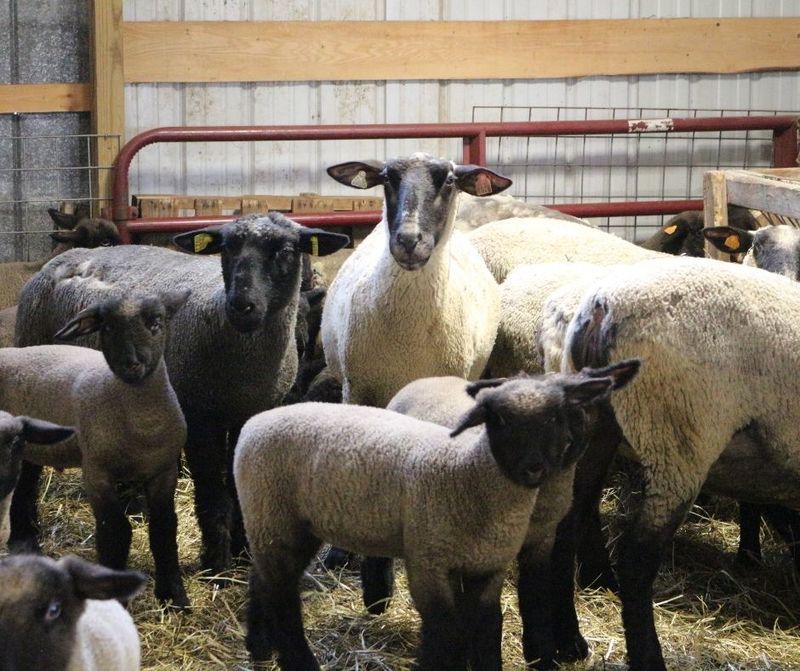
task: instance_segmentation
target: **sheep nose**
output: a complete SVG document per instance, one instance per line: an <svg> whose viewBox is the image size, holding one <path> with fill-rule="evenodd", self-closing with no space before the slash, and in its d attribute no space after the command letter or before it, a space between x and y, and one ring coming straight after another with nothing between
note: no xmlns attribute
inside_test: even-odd
<svg viewBox="0 0 800 671"><path fill-rule="evenodd" d="M242 315L247 315L251 313L255 308L254 303L243 297L236 296L231 302L231 307L238 313Z"/></svg>
<svg viewBox="0 0 800 671"><path fill-rule="evenodd" d="M407 253L411 253L422 238L422 232L398 232L396 236L397 243L403 247Z"/></svg>

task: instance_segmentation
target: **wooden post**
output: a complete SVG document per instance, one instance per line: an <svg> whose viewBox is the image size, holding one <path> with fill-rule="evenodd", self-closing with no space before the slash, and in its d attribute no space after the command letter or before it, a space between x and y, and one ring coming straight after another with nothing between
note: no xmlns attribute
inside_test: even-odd
<svg viewBox="0 0 800 671"><path fill-rule="evenodd" d="M727 188L724 171L707 171L704 176L704 227L728 226L727 208ZM731 255L721 252L706 240L705 247L707 256L721 260L731 260Z"/></svg>
<svg viewBox="0 0 800 671"><path fill-rule="evenodd" d="M92 178L93 196L99 200L92 202L93 214L99 214L99 205L110 205L113 171L107 168L113 164L123 140L125 127L123 53L122 36L122 0L89 0L91 21L91 56L93 92L91 126L93 134L106 137L97 137L93 146L92 164L97 167Z"/></svg>

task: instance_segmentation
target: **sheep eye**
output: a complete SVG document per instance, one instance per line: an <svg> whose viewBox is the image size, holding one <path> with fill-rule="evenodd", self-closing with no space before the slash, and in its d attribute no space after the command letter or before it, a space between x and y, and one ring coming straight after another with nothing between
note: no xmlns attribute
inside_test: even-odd
<svg viewBox="0 0 800 671"><path fill-rule="evenodd" d="M456 179L456 177L453 173L449 173L446 178L445 180L445 184L447 185L451 185L455 183Z"/></svg>
<svg viewBox="0 0 800 671"><path fill-rule="evenodd" d="M102 247L109 247L111 246L111 242L107 240L105 242L104 240L101 244Z"/></svg>
<svg viewBox="0 0 800 671"><path fill-rule="evenodd" d="M53 622L61 615L62 609L62 605L60 601L54 600L49 603L45 611L44 616L44 622L48 624Z"/></svg>

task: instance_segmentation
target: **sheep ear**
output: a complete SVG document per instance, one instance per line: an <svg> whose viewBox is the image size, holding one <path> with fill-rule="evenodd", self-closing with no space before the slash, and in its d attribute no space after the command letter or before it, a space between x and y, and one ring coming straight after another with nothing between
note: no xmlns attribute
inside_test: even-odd
<svg viewBox="0 0 800 671"><path fill-rule="evenodd" d="M75 433L75 428L64 426L41 420L23 416L20 419L23 425L22 436L26 442L41 444L50 444L60 442L69 438Z"/></svg>
<svg viewBox="0 0 800 671"><path fill-rule="evenodd" d="M384 167L383 162L371 161L354 161L330 166L327 170L328 175L340 183L350 187L361 189L367 189L380 185L383 181L381 173Z"/></svg>
<svg viewBox="0 0 800 671"><path fill-rule="evenodd" d="M641 359L634 359L625 360L615 364L601 368L585 368L580 371L580 374L592 378L597 378L610 377L613 383L612 390L617 390L622 388L628 384L638 373L641 366Z"/></svg>
<svg viewBox="0 0 800 671"><path fill-rule="evenodd" d="M744 253L748 251L752 245L754 235L751 231L730 227L722 226L703 229L703 234L706 239L718 249L723 252L733 254Z"/></svg>
<svg viewBox="0 0 800 671"><path fill-rule="evenodd" d="M346 246L351 241L348 235L340 234L326 231L316 228L301 228L300 233L299 251L316 256L325 256L333 253Z"/></svg>
<svg viewBox="0 0 800 671"><path fill-rule="evenodd" d="M192 292L190 288L182 287L181 288L159 292L159 297L163 304L166 310L168 318L173 317L176 312L185 304Z"/></svg>
<svg viewBox="0 0 800 671"><path fill-rule="evenodd" d="M73 229L78 220L77 216L74 214L65 214L60 212L54 208L49 208L48 213L55 224L59 228L69 230Z"/></svg>
<svg viewBox="0 0 800 671"><path fill-rule="evenodd" d="M147 577L136 571L125 570L121 571L110 569L87 561L73 555L68 555L57 561L60 567L67 571L72 579L74 592L81 599L117 599L124 600L133 596L143 589Z"/></svg>
<svg viewBox="0 0 800 671"><path fill-rule="evenodd" d="M69 341L73 340L78 337L90 334L99 330L103 322L99 306L92 306L82 311L58 331L54 335L54 339L58 340Z"/></svg>
<svg viewBox="0 0 800 671"><path fill-rule="evenodd" d="M467 394L474 399L480 390L488 388L494 388L502 384L507 381L507 378L495 378L491 379L479 380L467 385L466 390Z"/></svg>
<svg viewBox="0 0 800 671"><path fill-rule="evenodd" d="M486 419L486 410L483 403L478 403L461 418L454 429L450 432L450 437L455 437L467 429L484 423Z"/></svg>
<svg viewBox="0 0 800 671"><path fill-rule="evenodd" d="M456 179L456 186L461 190L471 195L480 197L498 194L512 185L511 180L483 167L471 165L456 165L454 172Z"/></svg>
<svg viewBox="0 0 800 671"><path fill-rule="evenodd" d="M183 250L193 254L213 254L219 252L223 246L223 238L221 232L221 226L215 226L180 234L173 237L173 242Z"/></svg>
<svg viewBox="0 0 800 671"><path fill-rule="evenodd" d="M76 243L84 238L86 233L84 229L77 230L60 230L51 232L49 235L54 241L65 243Z"/></svg>
<svg viewBox="0 0 800 671"><path fill-rule="evenodd" d="M320 303L324 300L327 291L325 287L316 287L307 291L303 292L305 298L312 307Z"/></svg>
<svg viewBox="0 0 800 671"><path fill-rule="evenodd" d="M606 398L612 389L614 384L613 378L609 377L582 379L564 382L563 389L566 402L575 405L580 405L589 404Z"/></svg>

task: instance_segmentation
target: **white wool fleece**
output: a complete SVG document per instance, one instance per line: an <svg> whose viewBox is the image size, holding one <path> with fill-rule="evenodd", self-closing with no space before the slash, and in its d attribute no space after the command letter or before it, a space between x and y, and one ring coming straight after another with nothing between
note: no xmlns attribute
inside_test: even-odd
<svg viewBox="0 0 800 671"><path fill-rule="evenodd" d="M386 221L382 221L345 262L328 290L321 326L323 347L330 370L343 382L343 402L384 407L395 393L406 384L421 377L449 375L475 380L482 373L493 347L500 314L498 287L479 255L462 234L452 230L452 218L426 265L415 271L403 270L390 255Z"/></svg>
<svg viewBox="0 0 800 671"><path fill-rule="evenodd" d="M84 612L77 623L75 643L67 671L140 671L140 644L137 630L129 613L117 600L86 600Z"/></svg>
<svg viewBox="0 0 800 671"><path fill-rule="evenodd" d="M643 249L614 235L580 223L559 219L537 218L512 218L484 225L468 234L468 238L477 250L498 282L503 282L511 271L520 265L537 263L582 262L604 265L631 263L648 259L664 258L665 254Z"/></svg>

